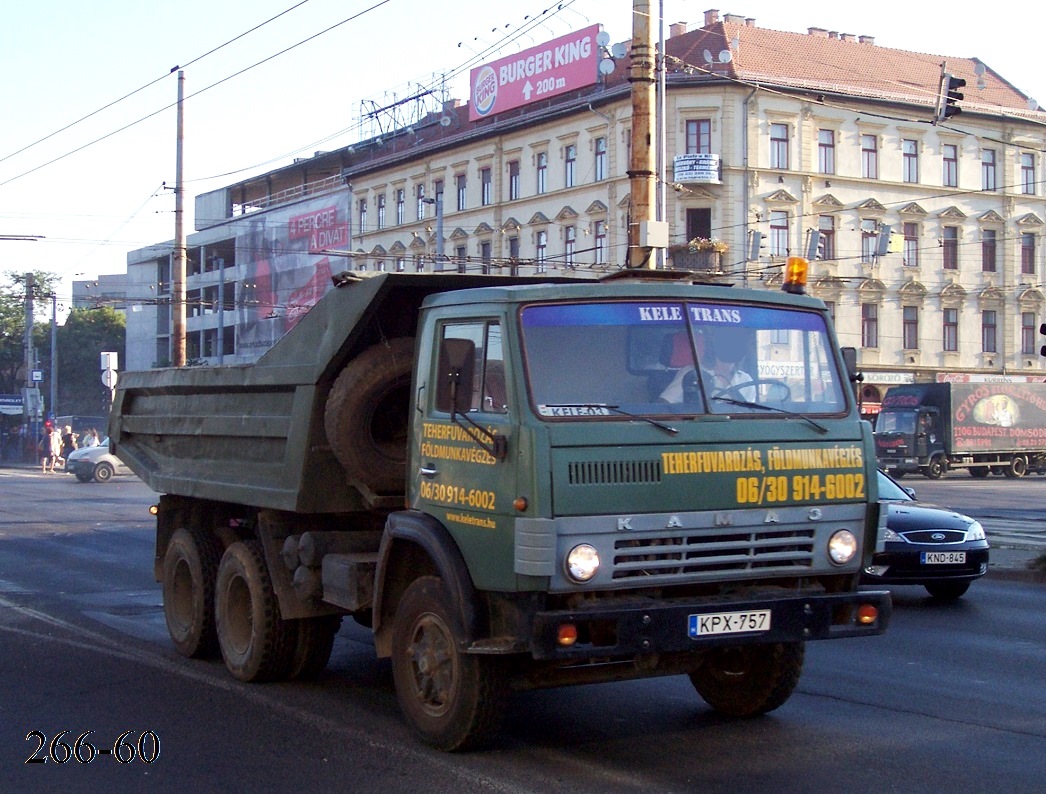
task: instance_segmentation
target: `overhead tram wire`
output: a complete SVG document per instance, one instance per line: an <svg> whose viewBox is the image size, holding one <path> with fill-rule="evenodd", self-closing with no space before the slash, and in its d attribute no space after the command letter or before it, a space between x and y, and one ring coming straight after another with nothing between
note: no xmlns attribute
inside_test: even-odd
<svg viewBox="0 0 1046 794"><path fill-rule="evenodd" d="M302 0L293 6L202 54L190 60L182 66L175 66L166 73L91 112L29 144L0 158L0 163L12 158L89 119L152 86L168 77L179 69L183 69L196 63L226 47L284 15L310 1Z"/></svg>
<svg viewBox="0 0 1046 794"><path fill-rule="evenodd" d="M306 38L221 79L183 98L183 101L188 100L239 76L305 44L392 1L393 0L379 0L367 8ZM0 187L4 186L62 160L158 115L176 106L178 102L172 102L136 120L37 166L0 182Z"/></svg>

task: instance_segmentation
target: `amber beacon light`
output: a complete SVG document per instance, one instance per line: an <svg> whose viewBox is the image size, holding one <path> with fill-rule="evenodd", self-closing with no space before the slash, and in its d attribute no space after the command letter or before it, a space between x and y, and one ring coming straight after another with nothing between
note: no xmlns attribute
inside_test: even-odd
<svg viewBox="0 0 1046 794"><path fill-rule="evenodd" d="M794 294L805 294L809 264L808 260L802 257L796 257L794 256L787 259L784 282L781 288L785 291Z"/></svg>

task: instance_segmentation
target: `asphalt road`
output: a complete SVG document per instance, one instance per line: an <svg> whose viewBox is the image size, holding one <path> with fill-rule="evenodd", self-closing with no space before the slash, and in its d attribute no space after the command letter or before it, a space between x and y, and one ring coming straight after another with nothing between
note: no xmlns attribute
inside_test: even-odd
<svg viewBox="0 0 1046 794"><path fill-rule="evenodd" d="M809 644L807 665L796 693L781 709L762 719L734 721L719 717L704 706L683 677L516 694L504 736L493 751L461 755L439 754L417 743L398 714L388 663L375 660L369 633L348 620L338 636L328 672L317 682L246 686L230 678L219 661L188 661L177 655L166 636L157 584L152 579L151 494L134 479L82 486L68 476L0 472L0 791L129 791L133 790L274 791L278 790L572 792L655 791L906 792L1041 791L1046 772L1046 587L1028 583L982 580L958 603L940 606L917 588L897 588L893 624L882 637ZM61 730L70 748L84 731L95 747L111 749L124 731L137 756L128 764L100 754L88 763L24 763L31 758L63 757L63 745L48 746ZM152 755L155 736L161 753L148 764L137 753ZM116 747L127 758L128 743Z"/></svg>

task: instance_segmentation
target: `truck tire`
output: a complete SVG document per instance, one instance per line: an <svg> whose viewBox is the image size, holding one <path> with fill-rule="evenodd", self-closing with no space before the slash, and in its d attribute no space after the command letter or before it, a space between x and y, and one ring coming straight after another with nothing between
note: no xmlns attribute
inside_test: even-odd
<svg viewBox="0 0 1046 794"><path fill-rule="evenodd" d="M467 654L460 650L464 633L441 579L432 576L419 578L409 585L400 600L394 619L392 643L392 668L398 700L405 717L422 739L436 748L447 751L472 749L489 743L497 733L504 713L508 690L507 680L497 658L488 656Z"/></svg>
<svg viewBox="0 0 1046 794"><path fill-rule="evenodd" d="M411 378L414 361L414 338L401 337L370 347L349 363L338 376L328 396L325 408L324 423L328 441L335 456L342 465L350 479L358 480L376 493L403 492L406 475L407 445Z"/></svg>
<svg viewBox="0 0 1046 794"><path fill-rule="evenodd" d="M690 680L700 696L716 711L732 717L752 717L772 711L786 702L798 683L803 666L805 647L803 643L779 643L768 645L753 645L731 646L710 650L699 668L689 674Z"/></svg>
<svg viewBox="0 0 1046 794"><path fill-rule="evenodd" d="M214 608L216 579L222 550L217 540L204 530L179 528L172 535L164 557L162 586L164 614L169 634L178 652L189 658L209 658L216 655L218 647Z"/></svg>
<svg viewBox="0 0 1046 794"><path fill-rule="evenodd" d="M934 598L940 600L955 600L963 596L969 588L971 582L967 581L952 582L945 581L941 582L931 582L924 585L929 594Z"/></svg>
<svg viewBox="0 0 1046 794"><path fill-rule="evenodd" d="M327 666L333 646L335 636L341 625L341 615L324 616L288 621L295 640L288 664L287 677L294 679L305 679L317 677Z"/></svg>
<svg viewBox="0 0 1046 794"><path fill-rule="evenodd" d="M947 470L947 465L943 456L937 455L930 460L923 472L928 479L937 480L941 479Z"/></svg>
<svg viewBox="0 0 1046 794"><path fill-rule="evenodd" d="M260 543L255 540L233 542L225 551L219 565L216 584L215 607L217 633L220 649L227 668L235 678L248 682L271 680L285 676L291 656L290 643L295 640L281 616Z"/></svg>
<svg viewBox="0 0 1046 794"><path fill-rule="evenodd" d="M990 473L990 468L987 466L971 466L969 470L971 477L978 479L984 479L988 477Z"/></svg>
<svg viewBox="0 0 1046 794"><path fill-rule="evenodd" d="M1028 467L1028 460L1023 456L1019 455L1015 455L1009 462L1004 472L1005 476L1009 478L1021 478L1027 473Z"/></svg>

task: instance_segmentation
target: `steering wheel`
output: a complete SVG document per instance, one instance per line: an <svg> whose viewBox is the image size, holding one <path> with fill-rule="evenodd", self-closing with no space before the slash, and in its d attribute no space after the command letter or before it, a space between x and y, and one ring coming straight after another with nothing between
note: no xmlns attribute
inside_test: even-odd
<svg viewBox="0 0 1046 794"><path fill-rule="evenodd" d="M751 380L720 389L712 395L712 399L723 397L752 402L758 401L770 403L783 403L791 400L791 390L787 383L778 379L756 378ZM756 399L750 399L743 393L744 389L755 390ZM759 396L761 391L765 395L760 401Z"/></svg>

